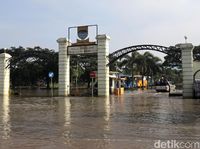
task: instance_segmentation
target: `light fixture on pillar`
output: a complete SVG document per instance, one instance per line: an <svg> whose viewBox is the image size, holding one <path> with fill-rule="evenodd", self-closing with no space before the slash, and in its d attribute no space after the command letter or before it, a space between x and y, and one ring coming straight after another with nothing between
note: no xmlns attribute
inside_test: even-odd
<svg viewBox="0 0 200 149"><path fill-rule="evenodd" d="M185 42L186 44L187 42L187 36L184 36Z"/></svg>

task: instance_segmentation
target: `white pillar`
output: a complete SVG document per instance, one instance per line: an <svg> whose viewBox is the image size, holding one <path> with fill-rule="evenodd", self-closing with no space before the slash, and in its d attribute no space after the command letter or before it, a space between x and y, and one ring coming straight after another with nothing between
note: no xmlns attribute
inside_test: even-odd
<svg viewBox="0 0 200 149"><path fill-rule="evenodd" d="M65 38L59 38L57 41L59 45L59 96L68 96L70 93L70 57L67 53L67 48L70 44L70 42Z"/></svg>
<svg viewBox="0 0 200 149"><path fill-rule="evenodd" d="M1 117L0 115L1 132L2 132L1 135L2 138L7 139L10 137L11 126L10 121L10 100L9 96L0 96L0 113ZM5 147L7 147L6 145Z"/></svg>
<svg viewBox="0 0 200 149"><path fill-rule="evenodd" d="M10 55L6 53L2 53L1 55L0 53L0 95L9 95L10 89L10 69L8 65L9 65L9 60L11 57Z"/></svg>
<svg viewBox="0 0 200 149"><path fill-rule="evenodd" d="M109 54L109 42L110 38L108 36L104 35L99 35L97 36L98 48L98 96L109 96L109 67L105 65L109 64L108 63L108 57L107 57Z"/></svg>
<svg viewBox="0 0 200 149"><path fill-rule="evenodd" d="M182 61L183 77L183 98L192 98L193 96L193 45L190 43L186 43L182 44L178 44L177 46L181 48L182 54Z"/></svg>

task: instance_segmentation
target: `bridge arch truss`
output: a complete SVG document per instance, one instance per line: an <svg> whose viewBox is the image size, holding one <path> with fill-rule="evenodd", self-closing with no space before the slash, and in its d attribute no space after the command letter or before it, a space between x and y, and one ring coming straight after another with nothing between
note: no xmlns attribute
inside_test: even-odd
<svg viewBox="0 0 200 149"><path fill-rule="evenodd" d="M114 62L118 59L123 57L123 56L128 54L129 53L137 51L145 50L156 51L169 55L170 55L170 52L169 52L172 47L164 47L166 46L155 45L151 45L145 44L147 45L136 45L128 47L118 50L114 52L109 55L109 61L108 66ZM177 48L175 47L173 47L173 48Z"/></svg>

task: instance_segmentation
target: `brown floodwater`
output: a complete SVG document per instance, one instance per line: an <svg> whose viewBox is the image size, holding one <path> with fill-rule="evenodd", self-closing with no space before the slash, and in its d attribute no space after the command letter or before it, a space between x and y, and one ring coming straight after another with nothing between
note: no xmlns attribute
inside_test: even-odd
<svg viewBox="0 0 200 149"><path fill-rule="evenodd" d="M168 93L157 93L153 91L129 91L123 96L111 96L110 98L90 97L9 97L0 97L0 149L149 149L153 148L155 140L169 140L198 141L200 140L200 101L191 99L183 99L180 97L168 97Z"/></svg>

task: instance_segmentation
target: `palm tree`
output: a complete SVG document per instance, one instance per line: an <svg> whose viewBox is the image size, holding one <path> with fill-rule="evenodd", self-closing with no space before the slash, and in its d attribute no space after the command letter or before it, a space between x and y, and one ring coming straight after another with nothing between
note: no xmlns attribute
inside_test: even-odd
<svg viewBox="0 0 200 149"><path fill-rule="evenodd" d="M140 55L141 54L137 52L133 52L129 55L125 55L122 59L121 57L121 63L118 65L123 69L123 73L127 74L132 76L132 84L134 84L134 75L137 74L138 74L138 69L137 64L138 58Z"/></svg>
<svg viewBox="0 0 200 149"><path fill-rule="evenodd" d="M149 52L145 52L144 55L145 58L146 72L144 73L147 77L147 81L149 78L150 75L152 80L154 76L158 74L162 71L162 60L158 57L155 56Z"/></svg>
<svg viewBox="0 0 200 149"><path fill-rule="evenodd" d="M110 71L114 71L121 72L121 68L122 64L121 63L122 59L119 59L109 65L109 67ZM110 59L113 59L115 57L110 57Z"/></svg>
<svg viewBox="0 0 200 149"><path fill-rule="evenodd" d="M160 58L156 57L152 54L150 52L146 52L143 54L141 54L137 52L134 52L130 54L132 55L126 55L121 62L121 66L123 67L124 71L124 73L129 74L130 74L131 71L132 78L134 78L134 74L138 74L142 75L142 85L143 83L144 76L150 76L152 77L157 74L161 71L161 62L162 62ZM134 80L132 80L133 82L134 84Z"/></svg>

